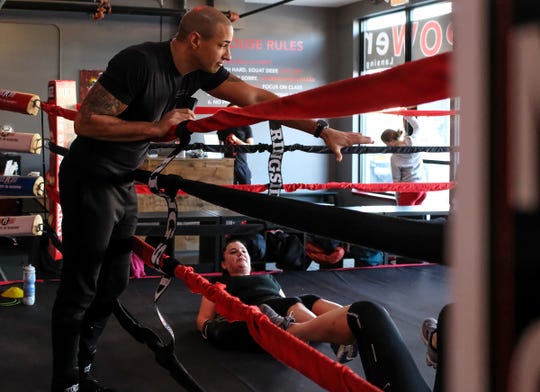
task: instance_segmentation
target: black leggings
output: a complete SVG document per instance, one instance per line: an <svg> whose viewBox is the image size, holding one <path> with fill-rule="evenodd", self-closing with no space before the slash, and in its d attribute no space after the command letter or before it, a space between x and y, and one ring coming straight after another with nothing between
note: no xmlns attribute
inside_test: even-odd
<svg viewBox="0 0 540 392"><path fill-rule="evenodd" d="M115 300L124 290L128 284L131 252L131 238L135 231L137 220L137 206L136 195L131 183L117 184L90 183L62 162L60 174L60 191L63 216L62 226L63 232L63 261L61 279L52 313L53 373L53 391L77 383L78 370L83 371L91 364L96 348L97 342L112 312Z"/></svg>
<svg viewBox="0 0 540 392"><path fill-rule="evenodd" d="M371 302L355 302L350 306L347 317L349 326L356 338L359 351L366 378L369 382L385 391L416 392L431 391L418 369L410 353L407 348L397 327L384 307ZM444 385L443 380L442 343L438 347L439 360L433 392L441 392ZM438 343L442 342L442 328L447 308L443 308L439 317L438 334Z"/></svg>
<svg viewBox="0 0 540 392"><path fill-rule="evenodd" d="M213 346L219 349L226 350L250 352L261 352L264 350L253 339L245 322L241 321L230 322L220 316L218 316L210 320L207 320L204 324L201 332L203 337L211 342Z"/></svg>

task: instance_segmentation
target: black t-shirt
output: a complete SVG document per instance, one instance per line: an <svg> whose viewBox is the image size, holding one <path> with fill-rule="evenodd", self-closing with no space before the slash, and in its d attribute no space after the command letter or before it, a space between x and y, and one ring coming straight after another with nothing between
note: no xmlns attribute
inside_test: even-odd
<svg viewBox="0 0 540 392"><path fill-rule="evenodd" d="M233 152L231 153L225 153L225 157L230 158L235 158L234 167L234 184L251 184L251 172L249 169L246 153ZM251 126L240 126L242 127L231 128L217 131L218 139L224 143L226 143L226 139L229 134L233 134L241 140L246 142L248 138L253 138L253 132Z"/></svg>
<svg viewBox="0 0 540 392"><path fill-rule="evenodd" d="M192 96L198 90L210 91L220 85L228 77L229 72L223 68L214 74L202 71L195 71L182 76L175 67L170 48L169 41L154 43L148 42L126 48L113 57L99 79L99 83L116 98L128 106L118 117L130 121L157 121L167 112L173 109L177 101L181 102ZM149 141L123 142L111 142L78 136L70 147L69 160L84 175L101 178L123 178L141 165L147 152Z"/></svg>
<svg viewBox="0 0 540 392"><path fill-rule="evenodd" d="M246 142L248 138L253 138L253 132L251 126L240 126L242 127L231 128L222 130L218 130L217 133L219 140L224 143L226 142L226 139L229 134L233 134L241 140ZM234 153L226 153L225 157L231 158L236 157L243 161L243 162L247 162L245 153L239 153L235 155Z"/></svg>
<svg viewBox="0 0 540 392"><path fill-rule="evenodd" d="M225 290L230 294L239 298L244 303L250 305L259 305L270 299L279 298L283 298L280 294L281 287L277 281L272 275L266 274L260 274L258 275L235 276L225 275L215 278L211 281L224 283L226 286Z"/></svg>

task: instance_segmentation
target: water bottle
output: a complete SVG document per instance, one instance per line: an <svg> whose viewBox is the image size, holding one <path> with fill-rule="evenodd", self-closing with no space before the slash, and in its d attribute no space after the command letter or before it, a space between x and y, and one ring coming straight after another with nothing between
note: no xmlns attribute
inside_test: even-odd
<svg viewBox="0 0 540 392"><path fill-rule="evenodd" d="M23 267L23 296L22 303L25 305L34 305L35 301L35 284L36 276L35 267L30 264Z"/></svg>

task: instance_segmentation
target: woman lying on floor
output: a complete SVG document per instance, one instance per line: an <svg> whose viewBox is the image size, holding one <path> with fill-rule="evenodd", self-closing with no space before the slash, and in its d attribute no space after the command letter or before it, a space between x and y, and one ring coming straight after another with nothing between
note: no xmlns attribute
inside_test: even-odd
<svg viewBox="0 0 540 392"><path fill-rule="evenodd" d="M275 278L269 274L251 274L251 258L244 243L237 239L232 238L227 241L223 251L221 264L223 272L222 276L214 278L212 282L219 282L225 285L225 290L246 304L258 306L269 316L285 316L278 319L282 322L291 322L293 314L295 322L304 322L314 319L327 312L342 308L341 305L312 294L290 297L286 297L281 287ZM260 350L260 348L254 341L249 333L247 326L244 322L229 322L216 313L214 303L203 296L197 318L197 327L204 337L217 347L222 349L241 350ZM332 340L325 340L331 344L339 362L344 363L353 359L357 355L356 346L347 344L342 345ZM269 306L260 306L264 304Z"/></svg>
<svg viewBox="0 0 540 392"><path fill-rule="evenodd" d="M245 246L240 240L228 240L224 249L222 263L223 275L214 280L224 283L229 293L240 298L246 304L259 306L272 322L298 338L307 342L330 342L340 362L343 363L353 359L359 351L366 378L369 382L385 391L418 392L431 390L421 375L397 327L384 307L368 301L360 301L347 306L340 305L311 294L298 297L285 297L279 283L269 274L251 275L250 257ZM240 321L230 322L216 313L214 303L203 296L197 319L197 326L204 338L209 340L212 344L221 349L254 351L261 350L260 346L252 339L246 324ZM434 357L437 353L437 340L439 343L437 372L433 392L442 391L444 386L441 345L443 324L442 319L446 317L447 310L445 307L439 316L438 330L431 325L429 329L423 327L423 340L428 346L429 365L436 365Z"/></svg>

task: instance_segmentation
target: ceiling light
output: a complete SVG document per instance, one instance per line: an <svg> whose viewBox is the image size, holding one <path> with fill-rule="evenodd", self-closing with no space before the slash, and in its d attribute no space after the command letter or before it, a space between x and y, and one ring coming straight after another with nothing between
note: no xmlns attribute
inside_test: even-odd
<svg viewBox="0 0 540 392"><path fill-rule="evenodd" d="M410 3L409 2L409 0L385 0L385 2L390 3L391 6L398 6L406 4Z"/></svg>

